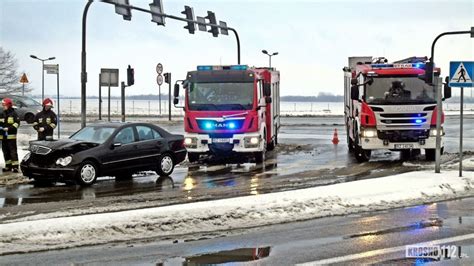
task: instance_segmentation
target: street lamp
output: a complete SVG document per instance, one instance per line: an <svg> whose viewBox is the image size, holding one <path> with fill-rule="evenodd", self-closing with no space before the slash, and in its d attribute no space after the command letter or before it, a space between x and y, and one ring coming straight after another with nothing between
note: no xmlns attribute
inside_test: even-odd
<svg viewBox="0 0 474 266"><path fill-rule="evenodd" d="M44 63L45 61L54 60L55 58L56 57L52 57L45 59L41 59L34 55L30 55L31 58L39 60L42 62L42 98L40 99L44 100Z"/></svg>
<svg viewBox="0 0 474 266"><path fill-rule="evenodd" d="M269 66L271 69L271 57L279 54L277 53L279 52L275 52L271 54L267 52L269 51L266 50L262 50L262 53L268 55L269 57Z"/></svg>

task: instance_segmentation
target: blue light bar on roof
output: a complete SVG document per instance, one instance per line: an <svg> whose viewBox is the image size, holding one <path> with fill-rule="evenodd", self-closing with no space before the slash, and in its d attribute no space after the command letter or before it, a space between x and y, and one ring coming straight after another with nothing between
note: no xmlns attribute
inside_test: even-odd
<svg viewBox="0 0 474 266"><path fill-rule="evenodd" d="M213 69L212 66L197 66L197 70L200 71L209 71Z"/></svg>
<svg viewBox="0 0 474 266"><path fill-rule="evenodd" d="M234 65L229 68L232 70L247 70L248 68L248 66L246 65Z"/></svg>

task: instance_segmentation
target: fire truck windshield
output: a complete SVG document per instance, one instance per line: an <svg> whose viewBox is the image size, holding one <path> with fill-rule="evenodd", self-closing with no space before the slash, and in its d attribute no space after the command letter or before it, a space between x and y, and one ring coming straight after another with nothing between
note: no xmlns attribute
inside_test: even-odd
<svg viewBox="0 0 474 266"><path fill-rule="evenodd" d="M365 99L368 104L378 104L382 105L397 104L428 104L435 103L435 91L433 86L428 85L417 77L373 77L373 82L370 84L366 84L365 93Z"/></svg>
<svg viewBox="0 0 474 266"><path fill-rule="evenodd" d="M202 111L217 111L240 110L252 110L254 99L254 86L253 82L248 82L234 83L230 82L228 83L190 83L188 91L188 102L189 110Z"/></svg>

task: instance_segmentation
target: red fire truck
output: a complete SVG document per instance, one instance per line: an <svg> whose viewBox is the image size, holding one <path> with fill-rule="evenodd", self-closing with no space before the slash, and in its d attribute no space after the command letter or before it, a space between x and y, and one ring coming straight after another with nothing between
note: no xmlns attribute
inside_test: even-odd
<svg viewBox="0 0 474 266"><path fill-rule="evenodd" d="M198 66L196 71L189 71L186 78L182 83L185 91L184 113L185 145L188 151L189 162L195 162L203 155L226 156L236 154L254 158L256 163L262 163L265 159L266 150L272 150L278 142L278 133L280 126L280 73L273 68L258 68L241 65L222 66ZM175 99L173 103L178 104L180 86L176 82L174 92Z"/></svg>
<svg viewBox="0 0 474 266"><path fill-rule="evenodd" d="M426 57L412 57L391 63L386 58L358 57L349 57L349 66L344 68L345 96L345 120L348 146L350 151L354 152L357 161L362 162L369 161L372 150L385 149L401 151L403 159L409 158L420 153L424 149L427 160L434 160L436 144L436 89L418 77L425 74ZM451 98L451 91L449 87L445 87L444 98ZM440 69L434 69L435 76L440 76ZM444 114L442 114L442 123L444 123ZM441 135L445 135L442 130Z"/></svg>

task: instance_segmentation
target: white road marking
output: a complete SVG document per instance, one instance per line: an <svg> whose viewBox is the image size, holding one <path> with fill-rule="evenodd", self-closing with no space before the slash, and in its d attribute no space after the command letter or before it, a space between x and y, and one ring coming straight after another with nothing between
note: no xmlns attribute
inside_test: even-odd
<svg viewBox="0 0 474 266"><path fill-rule="evenodd" d="M327 259L309 262L303 263L297 265L324 265L329 264L338 263L367 258L381 255L404 251L408 245L416 245L423 246L436 245L467 240L474 239L474 233L470 234L441 239L420 243L409 244L401 246L394 247L375 250L363 252L361 253L353 254Z"/></svg>

